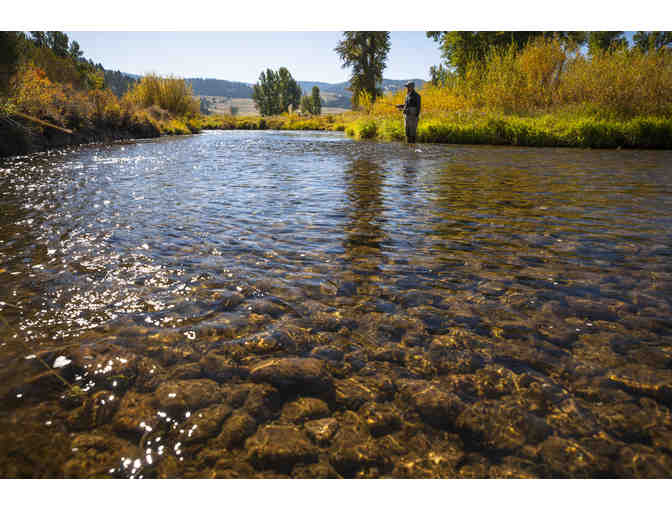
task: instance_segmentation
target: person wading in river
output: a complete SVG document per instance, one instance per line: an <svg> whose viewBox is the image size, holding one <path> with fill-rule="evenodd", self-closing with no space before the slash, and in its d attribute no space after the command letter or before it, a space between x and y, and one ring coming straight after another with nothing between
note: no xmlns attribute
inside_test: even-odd
<svg viewBox="0 0 672 510"><path fill-rule="evenodd" d="M417 126L421 108L421 99L419 94L414 89L414 83L411 82L406 83L407 93L405 103L401 105L397 105L397 108L403 111L404 115L404 119L406 140L409 143L416 143L416 138Z"/></svg>

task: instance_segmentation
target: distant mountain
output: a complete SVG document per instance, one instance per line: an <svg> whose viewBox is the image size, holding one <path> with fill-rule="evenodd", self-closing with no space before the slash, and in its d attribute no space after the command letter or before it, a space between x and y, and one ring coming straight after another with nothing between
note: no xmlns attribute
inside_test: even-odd
<svg viewBox="0 0 672 510"><path fill-rule="evenodd" d="M253 89L251 85L246 83L207 78L188 78L186 81L191 85L195 95L206 96L215 96L235 98L251 98Z"/></svg>
<svg viewBox="0 0 672 510"><path fill-rule="evenodd" d="M324 92L340 94L351 96L351 92L346 88L350 85L349 81L333 84L322 82L298 81L304 92L309 94L312 90L312 86L318 86L321 92ZM420 79L404 80L399 80L383 79L382 87L385 92L395 91L403 88L408 81L413 81L417 89L419 89L424 85L425 81Z"/></svg>
<svg viewBox="0 0 672 510"><path fill-rule="evenodd" d="M191 85L195 95L202 96L215 96L233 98L251 98L254 84L209 78L187 78L186 81ZM347 89L350 85L349 81L332 84L324 82L312 81L298 81L299 85L305 94L310 94L314 85L319 88L325 100L325 106L350 108L352 93ZM406 80L399 80L383 79L382 87L384 92L391 92L401 89L409 81L413 81L417 89L421 89L426 81L420 79ZM140 78L140 76L128 73L123 73L132 78Z"/></svg>

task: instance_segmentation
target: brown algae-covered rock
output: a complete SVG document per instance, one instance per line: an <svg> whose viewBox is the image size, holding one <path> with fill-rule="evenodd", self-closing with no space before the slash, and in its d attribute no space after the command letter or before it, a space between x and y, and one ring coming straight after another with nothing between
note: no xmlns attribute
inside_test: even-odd
<svg viewBox="0 0 672 510"><path fill-rule="evenodd" d="M334 418L324 418L321 419L309 421L304 424L304 428L310 438L314 440L318 444L323 445L328 443L337 431L339 426L338 421Z"/></svg>
<svg viewBox="0 0 672 510"><path fill-rule="evenodd" d="M318 448L308 440L304 432L294 426L284 425L268 425L258 430L252 437L248 438L245 444L251 463L259 469L272 469L287 472L297 463L309 464L317 461Z"/></svg>
<svg viewBox="0 0 672 510"><path fill-rule="evenodd" d="M68 428L72 430L86 430L109 423L112 419L120 405L120 399L113 393L105 390L98 392L86 399L80 407L71 412L67 419Z"/></svg>
<svg viewBox="0 0 672 510"><path fill-rule="evenodd" d="M272 359L255 364L250 371L250 376L253 381L270 384L282 390L292 390L304 393L322 393L330 390L332 386L332 381L323 361L313 358L288 357Z"/></svg>
<svg viewBox="0 0 672 510"><path fill-rule="evenodd" d="M129 390L120 401L119 408L113 419L113 426L116 431L124 433L132 432L140 435L144 433L147 427L155 428L159 421L158 410L153 404L153 396L151 395L137 393Z"/></svg>
<svg viewBox="0 0 672 510"><path fill-rule="evenodd" d="M222 422L231 415L232 409L228 404L217 404L191 413L188 419L180 425L180 429L184 432L178 438L186 443L199 442L215 436L221 431Z"/></svg>
<svg viewBox="0 0 672 510"><path fill-rule="evenodd" d="M217 383L208 379L190 379L192 380L170 381L161 384L154 394L156 404L159 409L168 413L181 412L188 410L196 410L217 402L221 399L222 391Z"/></svg>
<svg viewBox="0 0 672 510"><path fill-rule="evenodd" d="M399 429L401 424L400 412L391 404L387 404L370 402L363 405L359 410L359 414L363 418L371 433L375 437L389 434Z"/></svg>
<svg viewBox="0 0 672 510"><path fill-rule="evenodd" d="M308 397L303 397L288 403L283 408L281 414L281 419L288 422L295 423L301 423L308 420L322 418L328 416L330 411L328 405L320 399Z"/></svg>
<svg viewBox="0 0 672 510"><path fill-rule="evenodd" d="M231 448L237 446L254 433L257 428L257 423L254 418L244 411L236 411L224 422L219 435L215 438L214 442L219 445L225 448Z"/></svg>
<svg viewBox="0 0 672 510"><path fill-rule="evenodd" d="M417 381L405 380L400 386L402 396L414 407L427 422L440 428L452 428L458 416L465 406L461 399L456 395L443 389L436 384L428 381Z"/></svg>
<svg viewBox="0 0 672 510"><path fill-rule="evenodd" d="M245 367L240 365L229 357L212 351L201 359L199 363L203 374L210 378L220 382L226 382L232 379L241 378L246 378L249 374L249 370Z"/></svg>

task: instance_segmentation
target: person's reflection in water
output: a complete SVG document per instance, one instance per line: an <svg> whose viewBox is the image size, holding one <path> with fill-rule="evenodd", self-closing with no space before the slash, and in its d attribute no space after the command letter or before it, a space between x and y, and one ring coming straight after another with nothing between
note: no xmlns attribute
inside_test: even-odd
<svg viewBox="0 0 672 510"><path fill-rule="evenodd" d="M346 172L346 190L349 206L349 220L345 227L346 233L344 242L345 258L348 263L345 276L352 281L346 283L353 293L364 294L376 293L378 277L380 273L380 265L384 263L384 258L382 254L382 246L388 236L383 228L383 214L384 210L382 190L384 180L383 169L378 165L362 158L353 162Z"/></svg>

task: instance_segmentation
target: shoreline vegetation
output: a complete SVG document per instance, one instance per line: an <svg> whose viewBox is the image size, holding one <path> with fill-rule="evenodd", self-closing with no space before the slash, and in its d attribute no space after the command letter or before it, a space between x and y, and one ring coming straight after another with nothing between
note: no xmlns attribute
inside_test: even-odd
<svg viewBox="0 0 672 510"><path fill-rule="evenodd" d="M668 49L612 48L586 54L556 39L538 38L522 48L492 48L484 60L470 63L461 75L449 73L420 89L423 105L417 135L418 143L477 144L551 147L672 149L672 52ZM0 156L16 155L75 144L155 137L168 134L188 134L210 129L338 130L357 140L400 141L404 139L403 118L393 105L403 103L404 90L386 94L373 101L365 95L357 98L358 110L339 114L306 115L298 112L256 117L203 115L190 87L183 79L149 74L130 87L120 98L105 86L100 70L80 57L58 54L26 38L18 41L20 56L14 69L8 70L5 96L0 89ZM27 115L64 129L25 120Z"/></svg>

